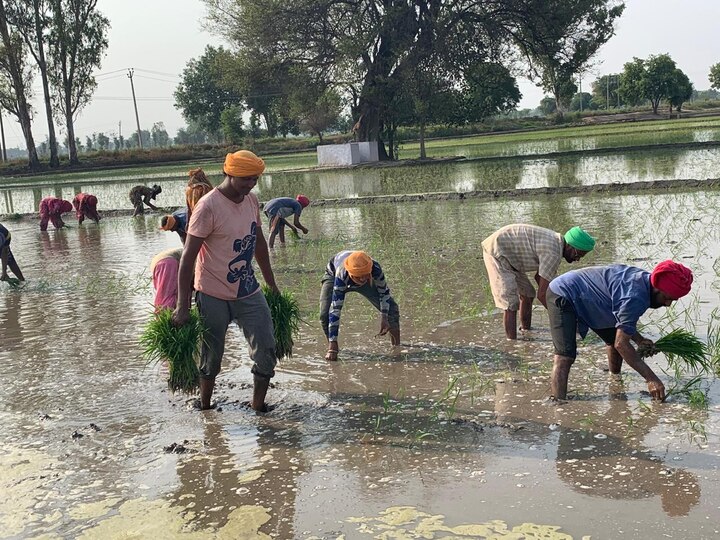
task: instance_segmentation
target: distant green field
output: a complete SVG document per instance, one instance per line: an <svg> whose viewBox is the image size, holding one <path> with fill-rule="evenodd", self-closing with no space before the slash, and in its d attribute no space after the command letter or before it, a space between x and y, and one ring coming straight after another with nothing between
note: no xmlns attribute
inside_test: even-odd
<svg viewBox="0 0 720 540"><path fill-rule="evenodd" d="M452 156L479 157L508 156L530 156L544 153L671 143L691 143L701 141L720 141L720 117L608 124L577 127L560 127L537 131L489 134L467 137L427 140L426 146L428 157ZM137 179L138 183L148 183L168 179L178 180L187 177L187 173L191 168L202 167L209 176L217 182L221 173L222 161L202 159L195 163L179 163L164 165L127 167L112 169L72 172L0 179L0 187L84 183L126 182ZM317 163L315 151L272 155L265 157L268 172L293 170L315 167ZM419 142L401 144L399 154L401 159L411 159L419 156Z"/></svg>

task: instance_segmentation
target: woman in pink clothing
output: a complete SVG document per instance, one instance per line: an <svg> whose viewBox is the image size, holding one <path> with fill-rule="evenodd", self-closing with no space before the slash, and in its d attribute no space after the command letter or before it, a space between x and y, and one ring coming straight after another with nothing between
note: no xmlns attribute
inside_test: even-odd
<svg viewBox="0 0 720 540"><path fill-rule="evenodd" d="M88 193L78 193L74 198L72 202L76 212L76 216L79 224L82 224L86 218L92 220L97 224L101 218L97 211L97 207L98 201L96 196Z"/></svg>
<svg viewBox="0 0 720 540"><path fill-rule="evenodd" d="M46 231L48 226L48 222L52 222L53 225L57 230L65 226L61 216L64 213L71 212L73 208L72 204L68 201L50 196L42 199L40 203L39 213L40 215L40 231Z"/></svg>
<svg viewBox="0 0 720 540"><path fill-rule="evenodd" d="M150 270L152 277L153 286L155 290L154 305L157 312L165 307L173 310L176 308L177 298L178 272L179 264L182 254L182 248L164 250L158 254L151 260Z"/></svg>

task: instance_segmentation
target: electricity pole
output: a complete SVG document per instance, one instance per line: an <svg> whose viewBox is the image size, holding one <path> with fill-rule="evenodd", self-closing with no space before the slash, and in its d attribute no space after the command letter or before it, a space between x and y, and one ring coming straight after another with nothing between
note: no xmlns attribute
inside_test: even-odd
<svg viewBox="0 0 720 540"><path fill-rule="evenodd" d="M610 75L606 75L606 110L610 109L609 108L609 87Z"/></svg>
<svg viewBox="0 0 720 540"><path fill-rule="evenodd" d="M136 119L138 138L139 148L142 149L143 147L138 113L135 94L134 89L133 79L134 69L130 68L128 70L128 75L127 75L130 80L133 100Z"/></svg>
<svg viewBox="0 0 720 540"><path fill-rule="evenodd" d="M2 160L3 162L7 162L7 156L5 139L4 130L1 111L0 112L0 136L2 143Z"/></svg>

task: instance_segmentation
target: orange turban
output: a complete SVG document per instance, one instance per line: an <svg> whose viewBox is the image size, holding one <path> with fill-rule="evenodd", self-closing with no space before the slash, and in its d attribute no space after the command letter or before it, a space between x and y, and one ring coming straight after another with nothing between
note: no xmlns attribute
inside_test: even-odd
<svg viewBox="0 0 720 540"><path fill-rule="evenodd" d="M236 152L227 154L224 163L224 170L225 174L234 177L242 177L259 176L265 169L265 165L264 161L251 152L246 150L241 150Z"/></svg>
<svg viewBox="0 0 720 540"><path fill-rule="evenodd" d="M652 286L664 293L671 298L676 300L688 294L690 291L693 280L693 275L691 270L683 265L670 260L666 260L658 264L652 272L650 280Z"/></svg>
<svg viewBox="0 0 720 540"><path fill-rule="evenodd" d="M172 231L176 223L176 221L175 217L171 215L167 215L165 220L164 226L161 220L161 224L160 229L166 231Z"/></svg>
<svg viewBox="0 0 720 540"><path fill-rule="evenodd" d="M372 271L373 261L371 257L366 253L362 251L354 251L344 260L344 266L351 278L363 278L370 275Z"/></svg>

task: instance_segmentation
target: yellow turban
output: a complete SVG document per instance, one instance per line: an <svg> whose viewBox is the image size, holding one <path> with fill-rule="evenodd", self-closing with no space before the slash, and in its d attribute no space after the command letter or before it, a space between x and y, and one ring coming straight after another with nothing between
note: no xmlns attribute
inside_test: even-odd
<svg viewBox="0 0 720 540"><path fill-rule="evenodd" d="M166 231L172 231L176 223L176 221L175 217L171 215L167 215L161 220L161 224L160 229ZM164 225L163 223L164 220Z"/></svg>
<svg viewBox="0 0 720 540"><path fill-rule="evenodd" d="M242 177L259 176L265 169L265 165L264 161L251 152L246 150L241 150L234 153L228 153L225 158L224 169L225 174L234 177Z"/></svg>
<svg viewBox="0 0 720 540"><path fill-rule="evenodd" d="M371 257L366 253L362 251L354 251L344 260L344 266L351 278L363 278L369 276L372 271L373 262Z"/></svg>

